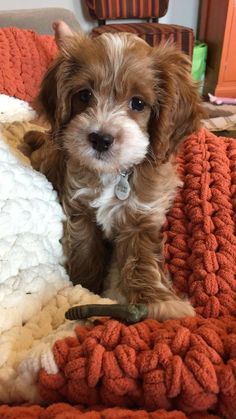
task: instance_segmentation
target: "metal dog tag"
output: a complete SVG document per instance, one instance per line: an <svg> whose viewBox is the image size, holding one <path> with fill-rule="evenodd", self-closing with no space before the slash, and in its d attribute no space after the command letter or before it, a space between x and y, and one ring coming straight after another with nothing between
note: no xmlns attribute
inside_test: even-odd
<svg viewBox="0 0 236 419"><path fill-rule="evenodd" d="M128 180L129 173L120 173L120 178L118 183L115 187L115 194L118 199L124 201L122 200L126 200L129 196L130 192L130 186Z"/></svg>

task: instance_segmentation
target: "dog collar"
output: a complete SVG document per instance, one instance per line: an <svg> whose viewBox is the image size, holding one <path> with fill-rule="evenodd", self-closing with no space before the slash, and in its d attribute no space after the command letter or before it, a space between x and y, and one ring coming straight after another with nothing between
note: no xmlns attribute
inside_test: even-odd
<svg viewBox="0 0 236 419"><path fill-rule="evenodd" d="M120 171L119 176L118 182L115 187L115 195L118 199L122 201L127 199L129 196L131 188L130 187L129 180L129 176L131 173L131 171Z"/></svg>

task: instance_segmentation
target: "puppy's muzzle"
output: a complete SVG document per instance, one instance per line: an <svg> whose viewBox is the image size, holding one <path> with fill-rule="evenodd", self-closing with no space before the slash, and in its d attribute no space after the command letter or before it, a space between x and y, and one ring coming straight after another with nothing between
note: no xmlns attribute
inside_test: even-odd
<svg viewBox="0 0 236 419"><path fill-rule="evenodd" d="M114 138L112 135L105 133L93 132L89 134L88 138L93 147L96 151L103 152L108 150L112 144L114 140Z"/></svg>

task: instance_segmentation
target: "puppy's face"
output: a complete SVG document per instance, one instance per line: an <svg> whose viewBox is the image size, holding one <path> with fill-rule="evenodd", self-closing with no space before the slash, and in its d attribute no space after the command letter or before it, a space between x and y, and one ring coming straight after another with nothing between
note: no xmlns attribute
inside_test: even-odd
<svg viewBox="0 0 236 419"><path fill-rule="evenodd" d="M76 160L82 165L98 172L115 172L127 170L145 160L147 155L156 161L162 161L178 141L197 127L199 105L196 89L189 76L189 61L184 55L172 48L153 49L142 40L134 35L128 34L105 34L93 39L77 34L70 33L69 27L65 34L56 34L61 54L46 75L42 85L40 100L53 126L55 138L66 151L70 157ZM178 109L182 100L184 109ZM184 119L188 121L185 128L183 123ZM178 138L174 138L177 129L177 134ZM182 81L183 89L179 86ZM185 114L188 107L188 115Z"/></svg>
<svg viewBox="0 0 236 419"><path fill-rule="evenodd" d="M83 165L102 171L115 171L128 169L143 160L147 152L149 143L148 122L150 118L151 110L155 100L154 87L154 75L151 66L150 48L141 40L125 35L117 35L105 34L95 39L84 39L78 46L78 54L79 58L78 71L73 76L73 90L70 101L71 108L68 117L67 127L65 131L64 144L69 153L79 160Z"/></svg>

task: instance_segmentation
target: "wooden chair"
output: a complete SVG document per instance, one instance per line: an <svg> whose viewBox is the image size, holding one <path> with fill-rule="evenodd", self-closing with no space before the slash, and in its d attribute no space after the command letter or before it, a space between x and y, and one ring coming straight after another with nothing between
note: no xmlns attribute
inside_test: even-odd
<svg viewBox="0 0 236 419"><path fill-rule="evenodd" d="M193 29L177 25L162 24L158 23L158 19L166 14L168 8L169 0L86 0L86 3L92 18L98 20L98 26L92 30L92 34L96 36L104 32L130 32L138 35L152 46L158 45L161 41L165 41L169 40L177 45L182 51L191 56L193 48L194 38ZM107 20L118 20L120 19L143 19L140 23L133 22L125 23L107 23Z"/></svg>

